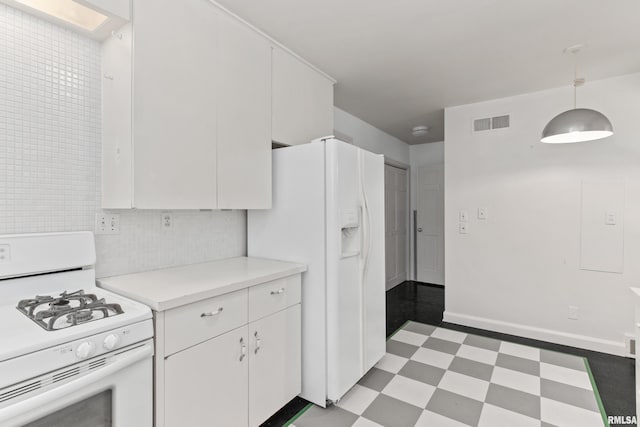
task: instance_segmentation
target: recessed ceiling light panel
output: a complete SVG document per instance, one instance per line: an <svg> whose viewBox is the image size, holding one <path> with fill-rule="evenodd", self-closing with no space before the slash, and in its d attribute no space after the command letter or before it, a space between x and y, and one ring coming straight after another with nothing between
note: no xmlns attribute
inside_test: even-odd
<svg viewBox="0 0 640 427"><path fill-rule="evenodd" d="M94 31L104 23L109 17L102 14L86 6L80 4L72 0L13 0L26 6L47 14L88 31Z"/></svg>

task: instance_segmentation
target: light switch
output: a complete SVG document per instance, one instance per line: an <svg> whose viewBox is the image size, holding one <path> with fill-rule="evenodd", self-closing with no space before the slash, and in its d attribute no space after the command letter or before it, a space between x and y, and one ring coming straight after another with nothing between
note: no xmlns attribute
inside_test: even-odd
<svg viewBox="0 0 640 427"><path fill-rule="evenodd" d="M616 225L617 223L617 212L607 211L605 217L605 224L608 225Z"/></svg>
<svg viewBox="0 0 640 427"><path fill-rule="evenodd" d="M467 222L468 220L468 213L466 210L463 210L459 211L459 221L463 222Z"/></svg>
<svg viewBox="0 0 640 427"><path fill-rule="evenodd" d="M466 223L461 222L460 224L459 222L459 233L462 234L467 234L468 232L468 224Z"/></svg>
<svg viewBox="0 0 640 427"><path fill-rule="evenodd" d="M488 216L487 208L478 208L477 216L479 220L486 220Z"/></svg>

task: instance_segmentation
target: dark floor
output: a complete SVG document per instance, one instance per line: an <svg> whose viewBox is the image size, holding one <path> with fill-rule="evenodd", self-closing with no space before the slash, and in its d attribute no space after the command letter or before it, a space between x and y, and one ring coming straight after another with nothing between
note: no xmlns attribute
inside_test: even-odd
<svg viewBox="0 0 640 427"><path fill-rule="evenodd" d="M448 328L536 347L577 355L588 359L593 375L606 411L607 415L635 416L635 394L634 390L635 378L634 360L626 358L555 344L442 322L444 307L444 287L408 281L387 292L387 336L399 328L408 320L443 326ZM309 403L305 399L296 397L261 426L281 427Z"/></svg>

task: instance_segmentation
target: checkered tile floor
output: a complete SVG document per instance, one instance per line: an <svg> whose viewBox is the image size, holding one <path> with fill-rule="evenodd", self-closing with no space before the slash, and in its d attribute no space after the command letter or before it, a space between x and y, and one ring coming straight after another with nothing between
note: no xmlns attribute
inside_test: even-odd
<svg viewBox="0 0 640 427"><path fill-rule="evenodd" d="M444 427L478 426L483 427L526 427L531 426L588 427L605 425L596 398L586 366L583 358L464 333L410 321L387 342L387 355L334 406L324 409L313 405L292 423L296 427L370 427L374 426L397 427L413 426Z"/></svg>

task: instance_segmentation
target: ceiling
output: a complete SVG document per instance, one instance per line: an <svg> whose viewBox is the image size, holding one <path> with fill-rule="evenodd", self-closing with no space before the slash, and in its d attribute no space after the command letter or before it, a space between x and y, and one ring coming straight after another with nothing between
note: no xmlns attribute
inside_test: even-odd
<svg viewBox="0 0 640 427"><path fill-rule="evenodd" d="M275 38L338 80L335 90L335 105L410 144L444 140L444 107L470 103L571 84L573 77L573 58L563 54L563 48L580 43L587 45L579 57L579 74L590 80L640 71L640 1L636 0L385 0L217 0L223 5ZM432 128L426 137L416 138L411 135L411 127L428 124Z"/></svg>

